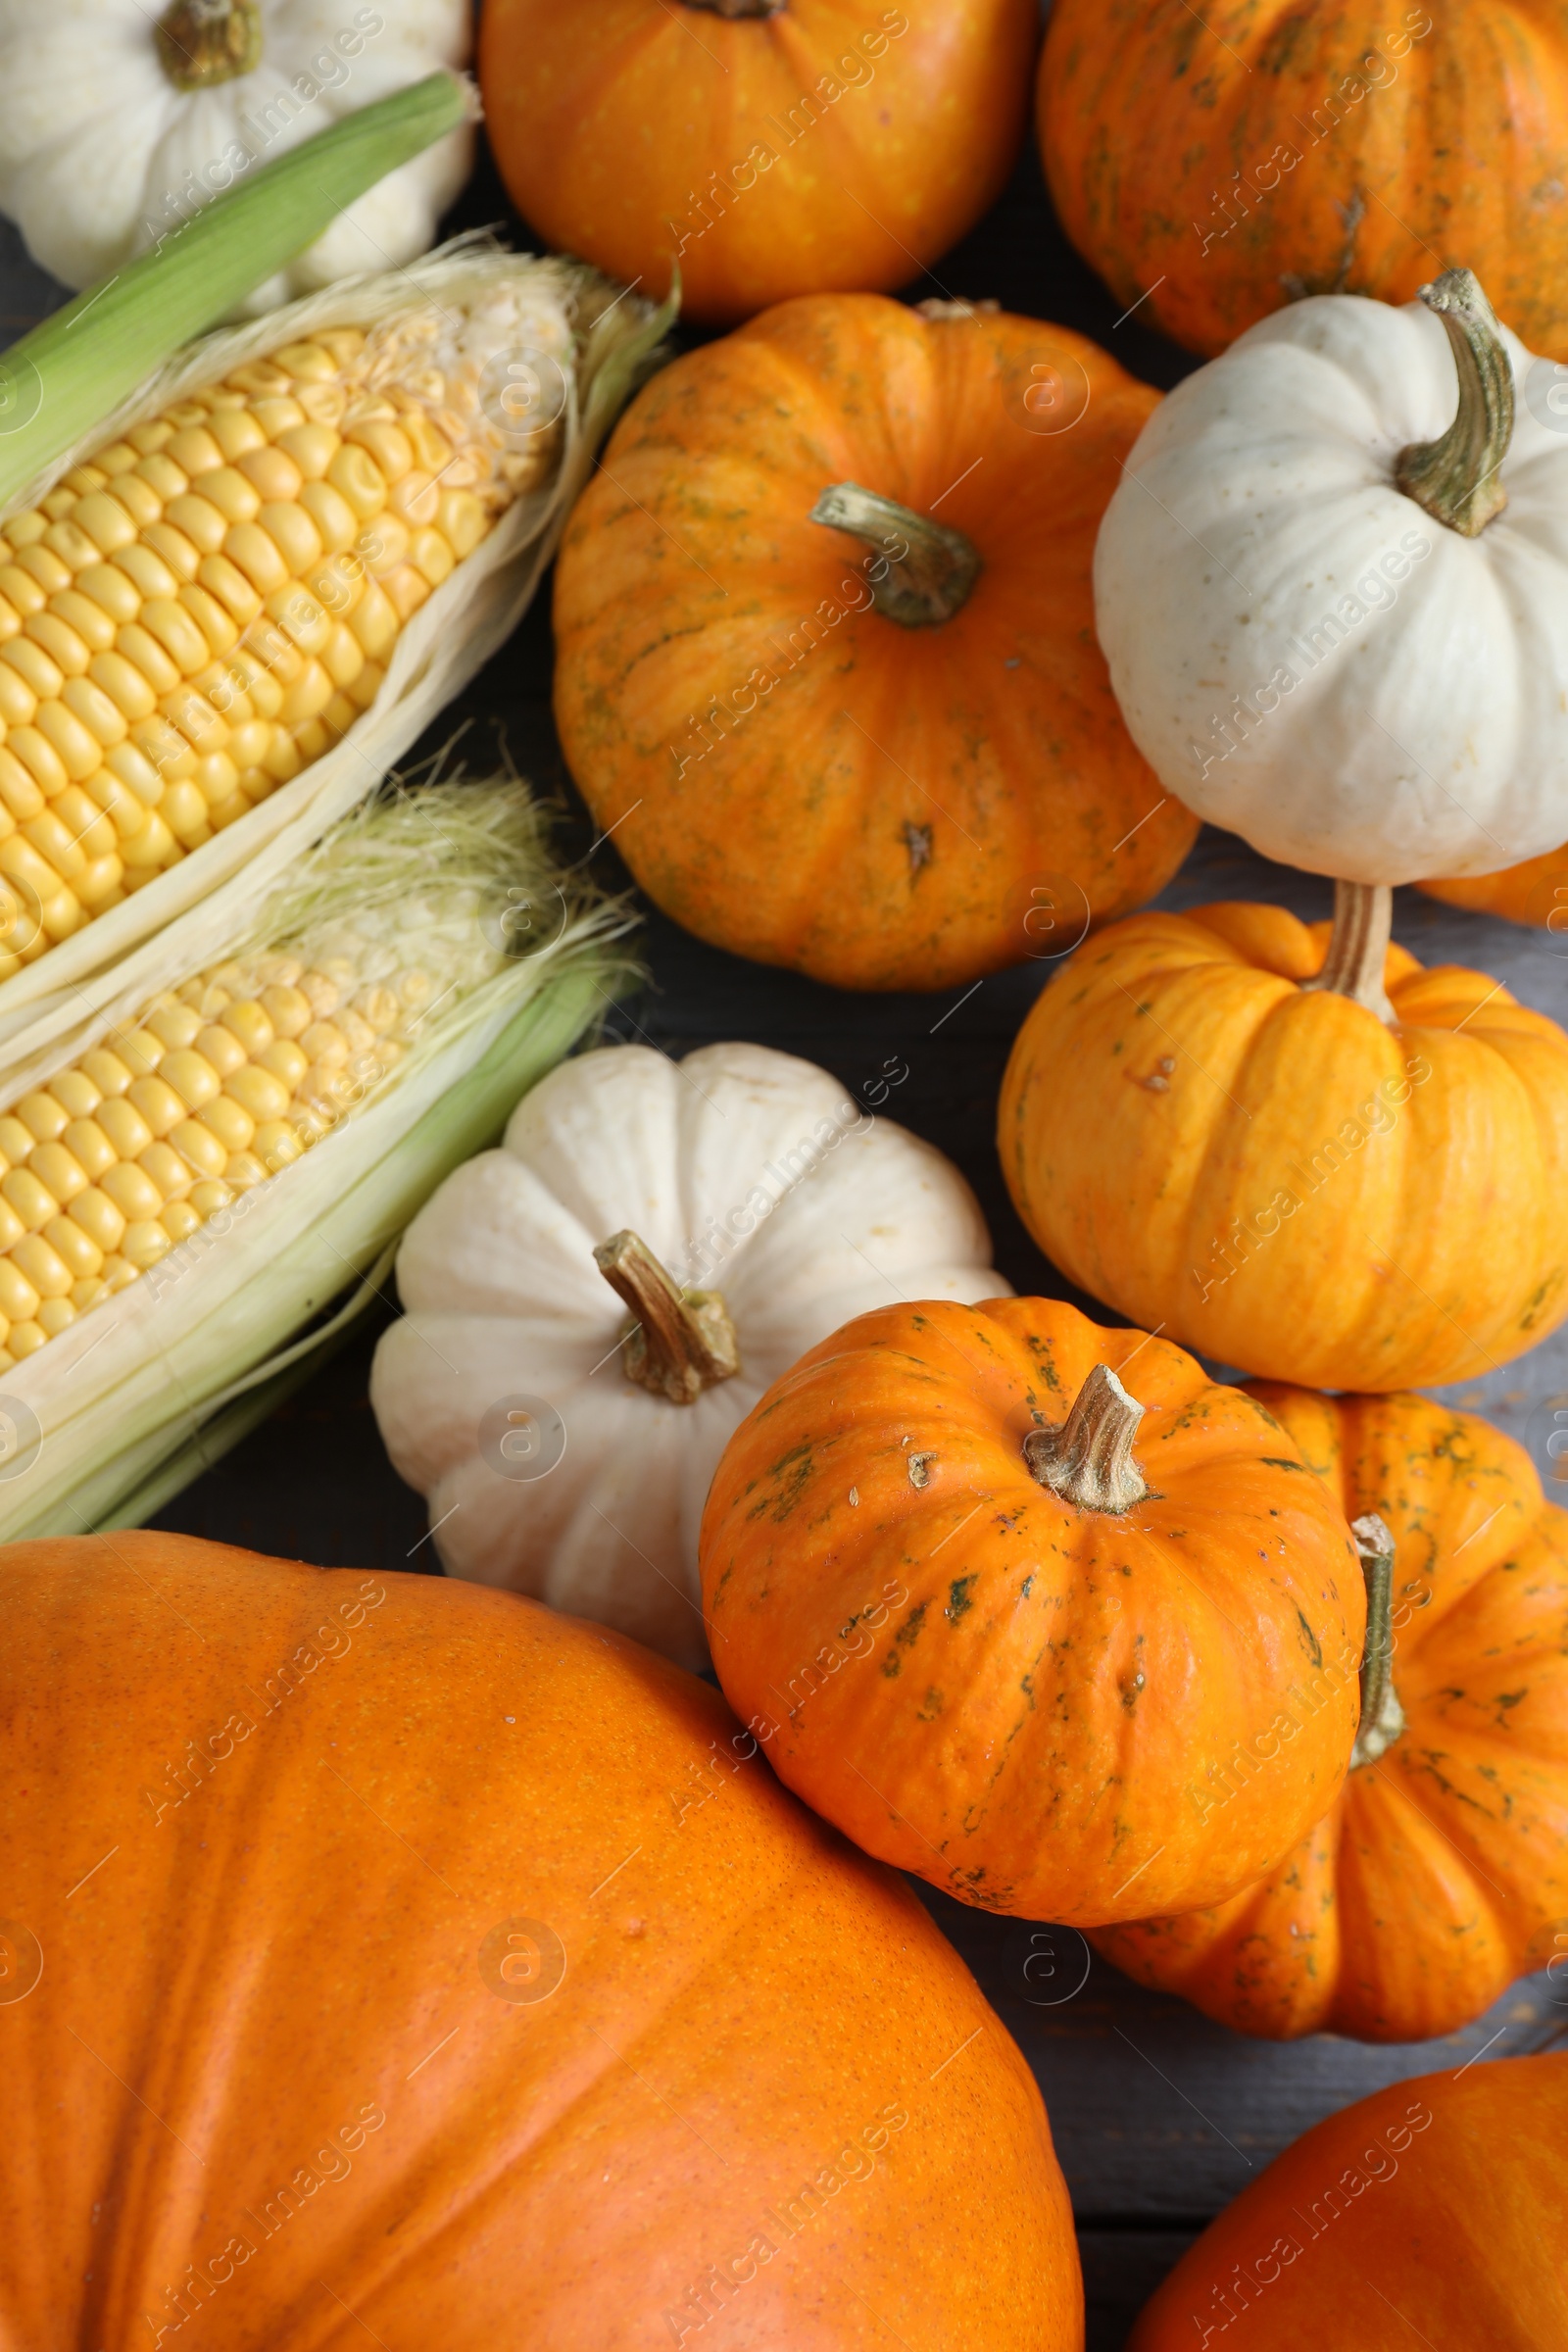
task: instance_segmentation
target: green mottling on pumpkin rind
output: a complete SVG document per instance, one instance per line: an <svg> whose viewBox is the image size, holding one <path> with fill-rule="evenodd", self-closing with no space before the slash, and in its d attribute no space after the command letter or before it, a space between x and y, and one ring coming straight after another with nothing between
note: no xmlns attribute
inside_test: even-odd
<svg viewBox="0 0 1568 2352"><path fill-rule="evenodd" d="M950 1587L950 1595L944 1614L950 1621L956 1622L973 1606L971 1589L978 1580L977 1574L972 1573L955 1580Z"/></svg>

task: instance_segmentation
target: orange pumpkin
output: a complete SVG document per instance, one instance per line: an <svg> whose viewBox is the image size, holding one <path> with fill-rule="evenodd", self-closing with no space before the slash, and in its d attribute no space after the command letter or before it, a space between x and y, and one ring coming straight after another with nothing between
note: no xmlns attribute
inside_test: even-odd
<svg viewBox="0 0 1568 2352"><path fill-rule="evenodd" d="M1321 1387L1383 1391L1456 1381L1523 1352L1568 1314L1568 1035L1483 974L1452 966L1426 968L1388 940L1388 893L1339 885L1337 927L1303 925L1281 907L1236 903L1132 917L1085 947L1039 997L1014 1045L1002 1089L998 1138L1006 1180L1024 1222L1054 1263L1090 1293L1227 1365Z"/></svg>
<svg viewBox="0 0 1568 2352"><path fill-rule="evenodd" d="M1470 267L1530 350L1568 359L1568 48L1561 7L1468 15L1459 5L1373 8L1331 0L1220 0L1194 13L1182 0L1055 0L1038 80L1038 133L1052 190L1066 232L1125 306L1148 297L1138 315L1191 348L1212 357L1262 317L1299 295L1346 291L1402 304L1448 266Z"/></svg>
<svg viewBox="0 0 1568 2352"><path fill-rule="evenodd" d="M678 268L687 316L726 324L793 295L840 288L893 289L909 281L966 231L1005 186L1023 135L1038 22L1034 0L909 0L900 9L823 0L595 0L591 8L564 8L547 0L486 0L479 31L479 69L489 136L511 196L545 238L662 296Z"/></svg>
<svg viewBox="0 0 1568 2352"><path fill-rule="evenodd" d="M1422 2344L1466 2352L1558 2352L1568 2341L1568 2053L1507 2059L1395 2082L1319 2123L1278 2157L1203 2232L1147 2304L1128 2341L1128 2352L1408 2352Z"/></svg>
<svg viewBox="0 0 1568 2352"><path fill-rule="evenodd" d="M1557 938L1568 940L1568 845L1495 873L1460 879L1430 880L1417 886L1428 896L1468 909L1495 914L1517 923L1544 928Z"/></svg>
<svg viewBox="0 0 1568 2352"><path fill-rule="evenodd" d="M714 1693L634 1644L506 1594L420 1578L318 1571L160 1534L11 1545L2 1553L5 1895L0 1988L8 2122L0 2154L1 2330L8 2345L201 2345L235 2352L377 2342L392 2352L520 2344L609 2352L725 2337L838 2352L898 2339L928 2352L1083 2343L1072 2223L1039 2096L1018 2053L957 1958L905 1888L807 1817L778 1788Z"/></svg>
<svg viewBox="0 0 1568 2352"><path fill-rule="evenodd" d="M593 810L652 898L690 930L730 950L851 988L939 988L1075 944L1090 923L1134 906L1162 886L1191 846L1197 821L1165 796L1124 730L1094 632L1090 570L1096 531L1124 459L1157 398L1081 337L1021 318L940 305L930 317L864 294L795 301L662 371L631 406L571 520L558 565L556 711L567 760Z"/></svg>
<svg viewBox="0 0 1568 2352"><path fill-rule="evenodd" d="M1098 1947L1138 1982L1181 1992L1207 2015L1244 2032L1281 2039L1324 2030L1374 2041L1409 2041L1452 2033L1484 2012L1519 1975L1551 1962L1568 1928L1568 1514L1546 1502L1523 1449L1482 1420L1416 1396L1332 1397L1260 1383L1253 1388L1353 1522L1373 1512L1393 1539L1392 1622L1380 1642L1369 1619L1361 1732L1349 1776L1334 1808L1270 1876L1219 1907L1117 1928L1096 1937ZM1256 1746L1213 1778L1204 1805L1222 1814L1239 1779L1268 1768ZM1365 1690L1369 1673L1380 1676L1391 1631L1393 1705Z"/></svg>
<svg viewBox="0 0 1568 2352"><path fill-rule="evenodd" d="M1248 1857L1286 1854L1342 1783L1356 1721L1364 1587L1346 1522L1291 1443L1257 1405L1164 1341L1100 1327L1058 1300L895 1306L855 1319L777 1381L732 1437L710 1491L699 1558L713 1660L727 1696L760 1739L780 1779L863 1846L968 1902L1003 1912L1091 1926L1149 1912L1152 1887L1248 1885ZM1298 1739L1214 1821L1194 1800L1209 1770L1290 1708L1301 1718Z"/></svg>

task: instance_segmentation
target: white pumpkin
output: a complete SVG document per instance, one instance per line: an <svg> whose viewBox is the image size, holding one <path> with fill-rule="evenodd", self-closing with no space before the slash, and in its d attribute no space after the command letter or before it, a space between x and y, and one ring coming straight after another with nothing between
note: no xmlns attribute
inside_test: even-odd
<svg viewBox="0 0 1568 2352"><path fill-rule="evenodd" d="M1274 858L1352 882L1379 885L1493 871L1557 847L1568 830L1568 370L1535 357L1495 321L1469 272L1450 272L1402 309L1348 295L1306 299L1271 315L1168 395L1141 434L1101 527L1095 565L1097 623L1117 698L1133 737L1171 794ZM1446 443L1426 461L1423 501L1398 487L1420 443ZM1487 518L1498 483L1507 501Z"/></svg>
<svg viewBox="0 0 1568 2352"><path fill-rule="evenodd" d="M468 0L0 0L0 209L17 222L34 259L74 289L85 286L178 228L202 204L337 119L445 67L466 65L469 50ZM472 133L464 128L395 172L345 211L323 236L249 298L254 315L350 274L401 267L429 247L441 214L463 186L471 161Z"/></svg>
<svg viewBox="0 0 1568 2352"><path fill-rule="evenodd" d="M448 1572L517 1591L617 1628L687 1665L707 1661L697 1573L698 1522L726 1439L776 1376L852 1316L898 1298L976 1301L1010 1289L991 1268L989 1235L968 1185L937 1150L851 1101L837 1080L808 1062L753 1044L705 1047L678 1063L644 1046L607 1047L560 1066L520 1101L501 1146L459 1168L413 1221L400 1250L397 1281L407 1313L378 1343L370 1399L394 1466L427 1497L436 1545ZM628 1309L595 1262L595 1249L629 1228L682 1286L719 1298L707 1308L686 1402L627 1376L658 1316L626 1347ZM740 1368L725 1375L727 1319Z"/></svg>

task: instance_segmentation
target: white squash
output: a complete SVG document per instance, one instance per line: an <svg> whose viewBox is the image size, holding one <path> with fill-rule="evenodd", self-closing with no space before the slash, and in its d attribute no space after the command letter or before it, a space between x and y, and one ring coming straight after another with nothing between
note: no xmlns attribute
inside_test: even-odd
<svg viewBox="0 0 1568 2352"><path fill-rule="evenodd" d="M1168 395L1141 434L1102 525L1095 564L1097 623L1116 695L1134 739L1172 795L1272 858L1354 883L1378 885L1491 872L1555 848L1568 834L1568 424L1556 369L1497 325L1473 276L1452 270L1402 309L1348 295L1307 299L1271 315Z"/></svg>
<svg viewBox="0 0 1568 2352"><path fill-rule="evenodd" d="M808 1062L753 1044L706 1047L677 1063L643 1046L604 1048L560 1066L520 1101L501 1146L459 1168L415 1219L402 1245L397 1277L406 1314L378 1343L370 1397L394 1466L427 1497L436 1546L448 1572L512 1589L617 1628L687 1665L707 1661L697 1572L698 1522L726 1439L774 1379L850 1317L896 1298L979 1300L1010 1290L991 1268L989 1235L968 1185L937 1150L851 1101L837 1080ZM628 1308L595 1261L595 1249L620 1236L618 1279L648 1306L643 1328L627 1346ZM626 1237L628 1228L680 1283L710 1296L683 1317Z"/></svg>
<svg viewBox="0 0 1568 2352"><path fill-rule="evenodd" d="M468 0L0 0L0 210L17 222L34 259L74 289L85 286L178 228L210 198L336 120L443 67L463 67L470 52ZM254 316L346 275L402 267L431 245L439 217L463 186L471 161L472 133L466 127L392 173L343 213L322 237L252 295L246 307Z"/></svg>

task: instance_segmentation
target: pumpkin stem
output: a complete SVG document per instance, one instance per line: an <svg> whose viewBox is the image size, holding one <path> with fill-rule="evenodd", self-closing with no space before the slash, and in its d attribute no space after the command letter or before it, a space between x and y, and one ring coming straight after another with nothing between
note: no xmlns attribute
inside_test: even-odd
<svg viewBox="0 0 1568 2352"><path fill-rule="evenodd" d="M848 480L823 490L808 519L855 536L874 551L877 561L867 568L874 608L883 615L907 628L939 626L954 616L967 600L983 567L979 552L964 534Z"/></svg>
<svg viewBox="0 0 1568 2352"><path fill-rule="evenodd" d="M1396 463L1396 486L1441 522L1466 536L1477 536L1508 501L1497 474L1513 433L1515 410L1512 368L1494 314L1474 274L1466 270L1451 270L1420 289L1420 298L1441 319L1452 348L1458 378L1458 405L1453 422L1438 440L1406 446Z"/></svg>
<svg viewBox="0 0 1568 2352"><path fill-rule="evenodd" d="M1393 894L1391 886L1341 881L1336 881L1333 928L1324 964L1317 976L1301 984L1304 991L1326 991L1343 995L1367 1007L1386 1023L1393 1024L1395 1014L1384 985L1385 958L1392 931Z"/></svg>
<svg viewBox="0 0 1568 2352"><path fill-rule="evenodd" d="M623 1334L623 1368L626 1378L677 1404L692 1404L706 1389L733 1376L740 1368L736 1333L722 1298L715 1292L680 1289L636 1233L625 1229L594 1249L595 1260L606 1279L628 1305L634 1319Z"/></svg>
<svg viewBox="0 0 1568 2352"><path fill-rule="evenodd" d="M1147 1498L1150 1491L1132 1456L1132 1446L1146 1409L1127 1393L1114 1372L1102 1363L1094 1367L1082 1387L1065 1423L1056 1428L1032 1430L1023 1442L1023 1457L1031 1475L1064 1500L1082 1508L1123 1514Z"/></svg>
<svg viewBox="0 0 1568 2352"><path fill-rule="evenodd" d="M1378 1514L1368 1514L1351 1523L1350 1531L1362 1563L1367 1598L1366 1636L1360 1674L1360 1726L1350 1760L1350 1770L1379 1759L1403 1734L1406 1721L1393 1682L1392 1575L1396 1541Z"/></svg>
<svg viewBox="0 0 1568 2352"><path fill-rule="evenodd" d="M174 0L154 28L160 61L169 79L180 92L206 89L252 73L260 64L263 53L263 29L260 0Z"/></svg>

